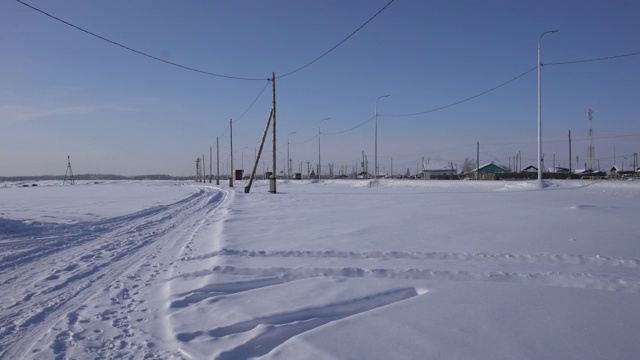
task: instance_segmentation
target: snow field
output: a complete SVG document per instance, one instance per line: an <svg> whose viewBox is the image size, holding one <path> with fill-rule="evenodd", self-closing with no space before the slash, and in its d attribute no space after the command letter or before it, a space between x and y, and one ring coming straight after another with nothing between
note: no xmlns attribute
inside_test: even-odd
<svg viewBox="0 0 640 360"><path fill-rule="evenodd" d="M109 182L72 187L0 188L0 247L1 326L0 354L7 358L214 358L219 359L266 358L327 359L450 358L454 359L631 358L640 351L638 325L640 318L640 232L636 224L640 186L634 182L553 181L541 190L532 182L404 181L383 180L377 187L369 181L278 182L278 194L268 194L268 182L256 182L250 194L243 194L244 181L234 187L164 182Z"/></svg>

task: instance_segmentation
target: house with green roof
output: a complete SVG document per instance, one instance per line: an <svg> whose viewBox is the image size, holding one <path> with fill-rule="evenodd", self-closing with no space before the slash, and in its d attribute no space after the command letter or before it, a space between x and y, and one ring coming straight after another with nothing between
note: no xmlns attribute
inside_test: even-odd
<svg viewBox="0 0 640 360"><path fill-rule="evenodd" d="M465 173L465 177L469 179L491 180L495 180L495 174L500 173L505 173L508 171L492 162L491 163L485 164L469 172Z"/></svg>

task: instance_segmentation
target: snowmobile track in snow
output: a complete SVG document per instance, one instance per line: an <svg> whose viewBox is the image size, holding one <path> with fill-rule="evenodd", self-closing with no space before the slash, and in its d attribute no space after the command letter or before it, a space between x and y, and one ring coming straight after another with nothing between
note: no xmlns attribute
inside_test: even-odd
<svg viewBox="0 0 640 360"><path fill-rule="evenodd" d="M173 204L159 206L128 215L100 221L66 225L60 224L34 223L30 225L42 229L13 238L0 242L0 291L13 294L4 298L4 303L0 304L0 357L10 359L25 356L31 349L33 339L38 339L58 321L67 317L70 324L77 315L75 305L83 303L126 274L129 269L147 261L165 245L172 241L183 241L199 228L202 224L201 220L214 211L216 206L224 199L225 193L208 188L202 188L192 195ZM53 344L56 354L64 356L63 341ZM61 332L57 338L63 339L69 335ZM34 284L26 289L19 284ZM17 222L8 226L18 226ZM28 331L31 336L24 336Z"/></svg>

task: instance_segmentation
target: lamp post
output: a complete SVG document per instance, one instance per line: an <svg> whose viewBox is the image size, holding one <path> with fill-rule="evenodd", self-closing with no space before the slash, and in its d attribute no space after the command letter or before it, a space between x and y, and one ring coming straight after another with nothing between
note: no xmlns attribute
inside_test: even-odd
<svg viewBox="0 0 640 360"><path fill-rule="evenodd" d="M541 188L542 186L543 179L542 176L542 161L541 138L541 41L543 36L548 33L554 33L559 31L557 30L550 30L542 33L539 38L538 45L537 53L538 57L537 67L538 79L538 155L537 153L538 159L537 163L538 165L538 181Z"/></svg>
<svg viewBox="0 0 640 360"><path fill-rule="evenodd" d="M382 98L388 97L391 95L384 95L379 97L378 97L375 102L375 108L374 106L375 114L375 144L374 155L375 159L374 170L374 177L376 180L376 186L378 183L378 164L377 147L378 140L377 142L378 135L377 137L378 129L378 114L377 109L378 101Z"/></svg>
<svg viewBox="0 0 640 360"><path fill-rule="evenodd" d="M289 136L293 134L294 134L298 133L294 131L294 132L289 133L287 137L287 167L286 165L287 171L287 179L290 179L291 166L290 161L291 161L290 156L289 149L290 151L290 145Z"/></svg>
<svg viewBox="0 0 640 360"><path fill-rule="evenodd" d="M319 121L318 130L318 179L321 179L321 154L320 135L321 133L320 128L320 124L324 121L332 119L330 118L325 118Z"/></svg>

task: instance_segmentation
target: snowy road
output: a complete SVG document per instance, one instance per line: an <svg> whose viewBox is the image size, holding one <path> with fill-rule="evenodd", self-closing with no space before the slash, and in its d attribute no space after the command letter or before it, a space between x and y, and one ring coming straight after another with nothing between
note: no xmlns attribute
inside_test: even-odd
<svg viewBox="0 0 640 360"><path fill-rule="evenodd" d="M70 343L89 338L108 330L100 329L92 333L80 324L91 322L81 318L85 307L77 305L106 300L115 306L99 313L100 320L111 320L110 339L100 336L95 356L115 357L114 350L123 350L134 347L146 349L150 344L136 344L137 331L129 322L141 322L150 315L146 308L138 309L145 300L141 300L140 294L150 298L160 297L162 288L144 289L155 283L159 273L170 271L172 264L157 263L156 258L166 261L188 249L190 241L224 198L224 192L203 188L183 200L164 206L158 206L132 214L99 221L70 224L31 223L27 231L19 231L25 226L20 220L3 220L4 230L19 234L0 244L1 263L0 270L2 299L0 351L5 359L13 359L30 354L36 357L64 356Z"/></svg>

